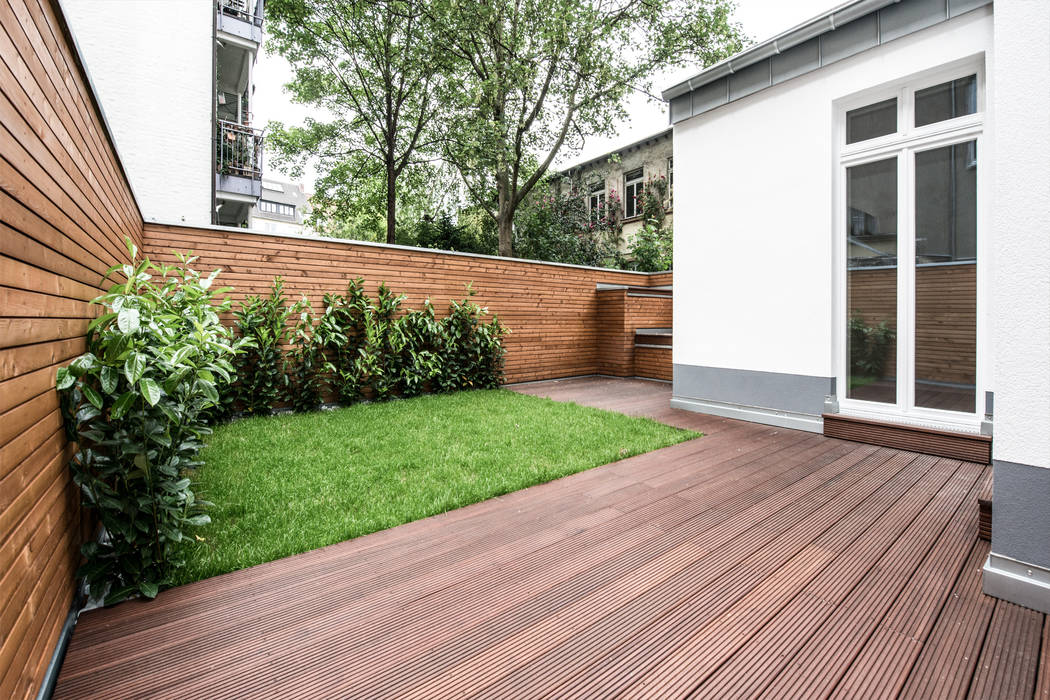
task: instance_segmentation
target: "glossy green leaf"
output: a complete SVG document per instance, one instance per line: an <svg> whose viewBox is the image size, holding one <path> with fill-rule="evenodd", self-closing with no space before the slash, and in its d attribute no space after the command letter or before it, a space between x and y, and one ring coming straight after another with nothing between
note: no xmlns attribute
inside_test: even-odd
<svg viewBox="0 0 1050 700"><path fill-rule="evenodd" d="M109 394L113 394L117 386L119 375L118 371L113 366L102 366L99 376L101 387L104 393Z"/></svg>
<svg viewBox="0 0 1050 700"><path fill-rule="evenodd" d="M161 388L153 379L147 378L143 378L137 383L146 402L151 406L155 406L161 398L163 392Z"/></svg>
<svg viewBox="0 0 1050 700"><path fill-rule="evenodd" d="M62 367L57 370L56 375L56 388L61 391L69 389L75 383L75 378L66 367Z"/></svg>

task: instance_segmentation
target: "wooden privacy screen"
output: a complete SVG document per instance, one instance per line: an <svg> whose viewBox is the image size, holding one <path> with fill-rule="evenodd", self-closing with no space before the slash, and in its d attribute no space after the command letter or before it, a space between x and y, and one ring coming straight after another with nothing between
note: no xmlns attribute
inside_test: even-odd
<svg viewBox="0 0 1050 700"><path fill-rule="evenodd" d="M55 369L83 351L86 324L98 311L87 302L99 294L101 275L114 263L125 260L124 236L141 243L142 220L59 12L50 0L0 0L0 315L0 490L0 698L30 697L37 692L71 604L81 533L79 499L71 483L68 462L70 455L53 386Z"/></svg>
<svg viewBox="0 0 1050 700"><path fill-rule="evenodd" d="M669 380L672 369L669 349L652 351L648 348L637 348L635 331L640 328L672 328L672 300L671 291L641 287L616 288L598 291L600 332L597 373L614 376L637 376ZM659 282L660 287L669 282Z"/></svg>
<svg viewBox="0 0 1050 700"><path fill-rule="evenodd" d="M496 313L511 332L506 341L506 381L517 382L600 373L634 375L633 367L614 372L605 365L604 350L611 342L633 343L633 329L639 326L670 326L670 297L642 300L657 304L636 304L631 328L609 328L600 310L597 283L645 287L670 284L670 274L653 275L454 254L435 251L182 226L149 225L145 225L145 251L154 261L175 262L174 251L191 252L201 257L195 266L204 272L221 267L220 284L234 287L233 299L240 300L250 294L265 294L277 274L284 278L286 291L293 300L306 293L316 309L320 309L324 292L344 292L350 278L363 277L370 294L384 281L394 291L406 294L405 307L418 307L429 296L441 315L451 299L462 299L468 282L477 290L476 301ZM606 334L615 333L615 341Z"/></svg>

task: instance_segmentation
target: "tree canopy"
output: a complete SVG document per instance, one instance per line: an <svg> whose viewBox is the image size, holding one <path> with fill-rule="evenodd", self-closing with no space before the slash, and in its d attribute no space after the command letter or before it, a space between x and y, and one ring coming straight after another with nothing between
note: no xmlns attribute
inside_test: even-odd
<svg viewBox="0 0 1050 700"><path fill-rule="evenodd" d="M296 73L289 87L295 100L321 107L334 116L326 121L310 119L302 126L271 125L271 142L279 164L298 168L309 157L318 161L317 209L331 216L349 217L382 211L387 221L386 238L393 243L398 206L418 206L436 191L435 182L459 190L495 223L500 255L513 255L515 214L561 154L580 148L589 135L609 135L625 114L625 101L635 91L650 92L653 74L681 65L708 65L741 48L740 29L730 21L730 0L357 0L270 0L267 6L271 47L289 59ZM431 166L437 157L456 170L458 182L452 185Z"/></svg>

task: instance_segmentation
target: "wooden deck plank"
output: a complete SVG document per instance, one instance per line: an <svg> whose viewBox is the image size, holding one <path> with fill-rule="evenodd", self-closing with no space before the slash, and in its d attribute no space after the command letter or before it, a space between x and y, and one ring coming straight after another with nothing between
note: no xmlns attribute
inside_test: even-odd
<svg viewBox="0 0 1050 700"><path fill-rule="evenodd" d="M988 696L1030 697L1047 691L1046 617L981 595L979 573L988 543L976 543L976 496L987 470L975 465L670 409L668 385L655 382L593 377L520 385L515 390L645 416L706 433L705 437L341 544L164 592L152 603L131 602L82 615L63 667L55 697L220 697L331 696L373 698L610 696L615 694L737 697L786 689L811 694L962 697L971 691Z"/></svg>
<svg viewBox="0 0 1050 700"><path fill-rule="evenodd" d="M1033 696L1039 661L1039 645L1045 616L1031 610L1000 600L996 603L969 694L970 698L1017 698Z"/></svg>

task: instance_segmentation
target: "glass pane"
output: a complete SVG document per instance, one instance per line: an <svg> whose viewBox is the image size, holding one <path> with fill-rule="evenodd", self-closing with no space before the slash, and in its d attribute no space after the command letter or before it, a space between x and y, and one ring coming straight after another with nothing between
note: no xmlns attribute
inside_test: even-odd
<svg viewBox="0 0 1050 700"><path fill-rule="evenodd" d="M976 409L976 174L976 141L920 152L915 155L916 278L915 321L915 404L922 407L973 413Z"/></svg>
<svg viewBox="0 0 1050 700"><path fill-rule="evenodd" d="M846 143L850 144L894 133L897 131L897 101L895 97L891 99L847 112L847 132Z"/></svg>
<svg viewBox="0 0 1050 700"><path fill-rule="evenodd" d="M915 92L915 126L919 127L965 115L977 113L977 84L976 75L969 76L921 90Z"/></svg>
<svg viewBox="0 0 1050 700"><path fill-rule="evenodd" d="M847 168L848 231L847 236L847 353L848 359L847 398L896 404L897 253L897 161L896 157L884 160Z"/></svg>

